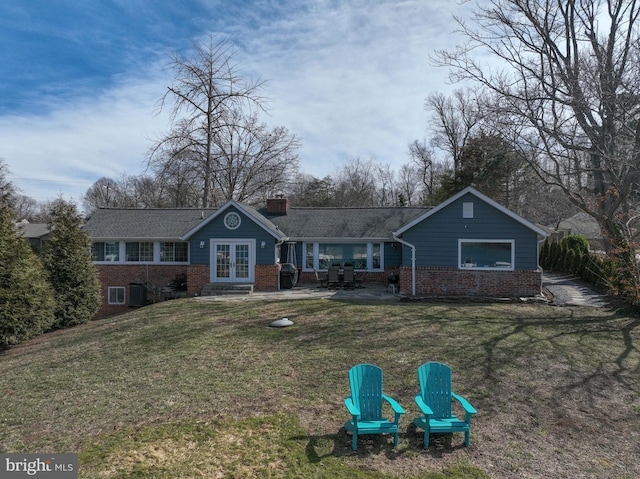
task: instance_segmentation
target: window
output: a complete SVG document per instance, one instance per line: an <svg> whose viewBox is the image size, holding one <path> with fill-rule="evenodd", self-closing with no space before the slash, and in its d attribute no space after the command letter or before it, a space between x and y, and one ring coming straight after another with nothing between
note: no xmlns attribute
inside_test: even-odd
<svg viewBox="0 0 640 479"><path fill-rule="evenodd" d="M514 270L514 240L459 240L459 260L460 268L465 269L499 269Z"/></svg>
<svg viewBox="0 0 640 479"><path fill-rule="evenodd" d="M127 242L125 247L126 251L126 261L131 262L152 262L154 254L154 247L153 242Z"/></svg>
<svg viewBox="0 0 640 479"><path fill-rule="evenodd" d="M314 244L312 243L306 243L304 244L305 254L305 269L309 270L314 269Z"/></svg>
<svg viewBox="0 0 640 479"><path fill-rule="evenodd" d="M238 214L234 212L229 212L231 213L226 214L224 218L224 223L227 228L231 230L235 230L239 227L241 223L241 219L239 215Z"/></svg>
<svg viewBox="0 0 640 479"><path fill-rule="evenodd" d="M382 269L381 254L382 249L380 243L376 243L372 244L372 269Z"/></svg>
<svg viewBox="0 0 640 479"><path fill-rule="evenodd" d="M119 242L94 242L92 245L92 255L94 261L119 261Z"/></svg>
<svg viewBox="0 0 640 479"><path fill-rule="evenodd" d="M125 287L108 287L108 304L125 304Z"/></svg>
<svg viewBox="0 0 640 479"><path fill-rule="evenodd" d="M160 262L188 262L188 242L164 242L160 244Z"/></svg>
<svg viewBox="0 0 640 479"><path fill-rule="evenodd" d="M349 263L353 264L355 270L378 270L382 268L382 243L304 243L303 248L303 252L305 260L305 269L309 270L313 269L326 270L334 263L340 264Z"/></svg>
<svg viewBox="0 0 640 479"><path fill-rule="evenodd" d="M474 217L474 204L471 202L464 202L463 205L463 218L466 219L470 219Z"/></svg>

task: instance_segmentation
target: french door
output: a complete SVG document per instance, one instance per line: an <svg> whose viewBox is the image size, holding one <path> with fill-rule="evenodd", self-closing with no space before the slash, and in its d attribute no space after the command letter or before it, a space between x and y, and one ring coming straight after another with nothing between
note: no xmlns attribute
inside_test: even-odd
<svg viewBox="0 0 640 479"><path fill-rule="evenodd" d="M255 257L253 241L247 240L211 240L211 282L253 282L254 271L255 267Z"/></svg>

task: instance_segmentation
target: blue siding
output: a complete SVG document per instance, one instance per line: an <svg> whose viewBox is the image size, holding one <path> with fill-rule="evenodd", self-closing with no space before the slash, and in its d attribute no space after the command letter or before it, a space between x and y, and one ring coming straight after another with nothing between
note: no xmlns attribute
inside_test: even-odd
<svg viewBox="0 0 640 479"><path fill-rule="evenodd" d="M458 239L499 239L515 241L515 269L527 269L532 270L538 267L537 262L538 240L536 232L471 194L467 194L403 233L403 239L416 246L416 266L458 268ZM463 218L463 206L464 202L472 202L474 206L473 218ZM403 266L411 266L411 252L409 248L403 247Z"/></svg>
<svg viewBox="0 0 640 479"><path fill-rule="evenodd" d="M210 264L210 238L235 239L256 239L256 264L268 265L275 263L274 248L277 240L269 233L251 219L235 208L231 207L200 230L190 239L191 255L191 264ZM241 216L241 224L237 229L233 230L228 229L224 224L224 216L231 211L235 211ZM205 244L204 248L198 247L202 240ZM265 248L261 248L262 240L266 243Z"/></svg>
<svg viewBox="0 0 640 479"><path fill-rule="evenodd" d="M384 243L384 266L389 267L400 266L402 263L403 253L403 246L399 243L390 243L386 242L388 243ZM409 262L411 256L410 249L409 252ZM395 250L393 246L394 246L395 244Z"/></svg>

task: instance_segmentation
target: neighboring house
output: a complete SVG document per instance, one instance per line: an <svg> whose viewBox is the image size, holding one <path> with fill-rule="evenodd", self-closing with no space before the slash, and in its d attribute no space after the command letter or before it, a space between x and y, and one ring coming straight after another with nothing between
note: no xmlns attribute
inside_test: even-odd
<svg viewBox="0 0 640 479"><path fill-rule="evenodd" d="M39 252L42 248L48 237L51 232L47 223L29 223L26 219L16 224L19 235L26 239L34 251Z"/></svg>
<svg viewBox="0 0 640 479"><path fill-rule="evenodd" d="M591 250L598 250L603 249L603 240L600 226L594 218L586 213L581 211L559 223L557 229L561 237L563 237L574 234L583 236L587 239Z"/></svg>
<svg viewBox="0 0 640 479"><path fill-rule="evenodd" d="M187 275L187 295L201 294L206 284L251 284L257 290L279 290L280 263L292 262L299 268L302 282L315 282L314 270L323 271L332 263L353 263L357 272L366 275L366 282L386 282L389 274L398 274L400 292L413 296L442 295L465 296L534 296L540 294L542 273L538 265L539 244L548 233L471 188L467 188L435 208L413 207L351 208L291 208L286 198L269 199L265 208L258 210L231 200L219 209L98 209L87 222L85 228L93 241L93 252L102 285L103 299L102 316L127 309L127 287L134 283L166 284L178 275Z"/></svg>

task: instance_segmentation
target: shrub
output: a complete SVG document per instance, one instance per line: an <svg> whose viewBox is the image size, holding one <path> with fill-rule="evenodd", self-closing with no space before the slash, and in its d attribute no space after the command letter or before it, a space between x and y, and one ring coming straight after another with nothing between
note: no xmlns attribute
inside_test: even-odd
<svg viewBox="0 0 640 479"><path fill-rule="evenodd" d="M545 270L550 268L550 264L551 244L548 237L546 238L541 249L540 254L540 266Z"/></svg>
<svg viewBox="0 0 640 479"><path fill-rule="evenodd" d="M39 259L33 252L27 242L18 237L11 213L9 208L1 207L0 212L0 348L4 348L31 338L48 330L55 321L54 311L55 305L52 289L46 278L46 274Z"/></svg>
<svg viewBox="0 0 640 479"><path fill-rule="evenodd" d="M589 253L589 245L588 241L584 236L575 234L571 234L563 238L559 243L568 250L573 250L577 253L585 254Z"/></svg>
<svg viewBox="0 0 640 479"><path fill-rule="evenodd" d="M76 211L75 205L58 199L54 204L51 211L52 221L51 226L52 230L42 252L43 263L55 293L56 307L55 315L57 320L53 328L62 328L84 323L92 319L95 315L100 305L100 287L95 266L92 261L90 248L91 241L87 234L81 229L81 220Z"/></svg>

